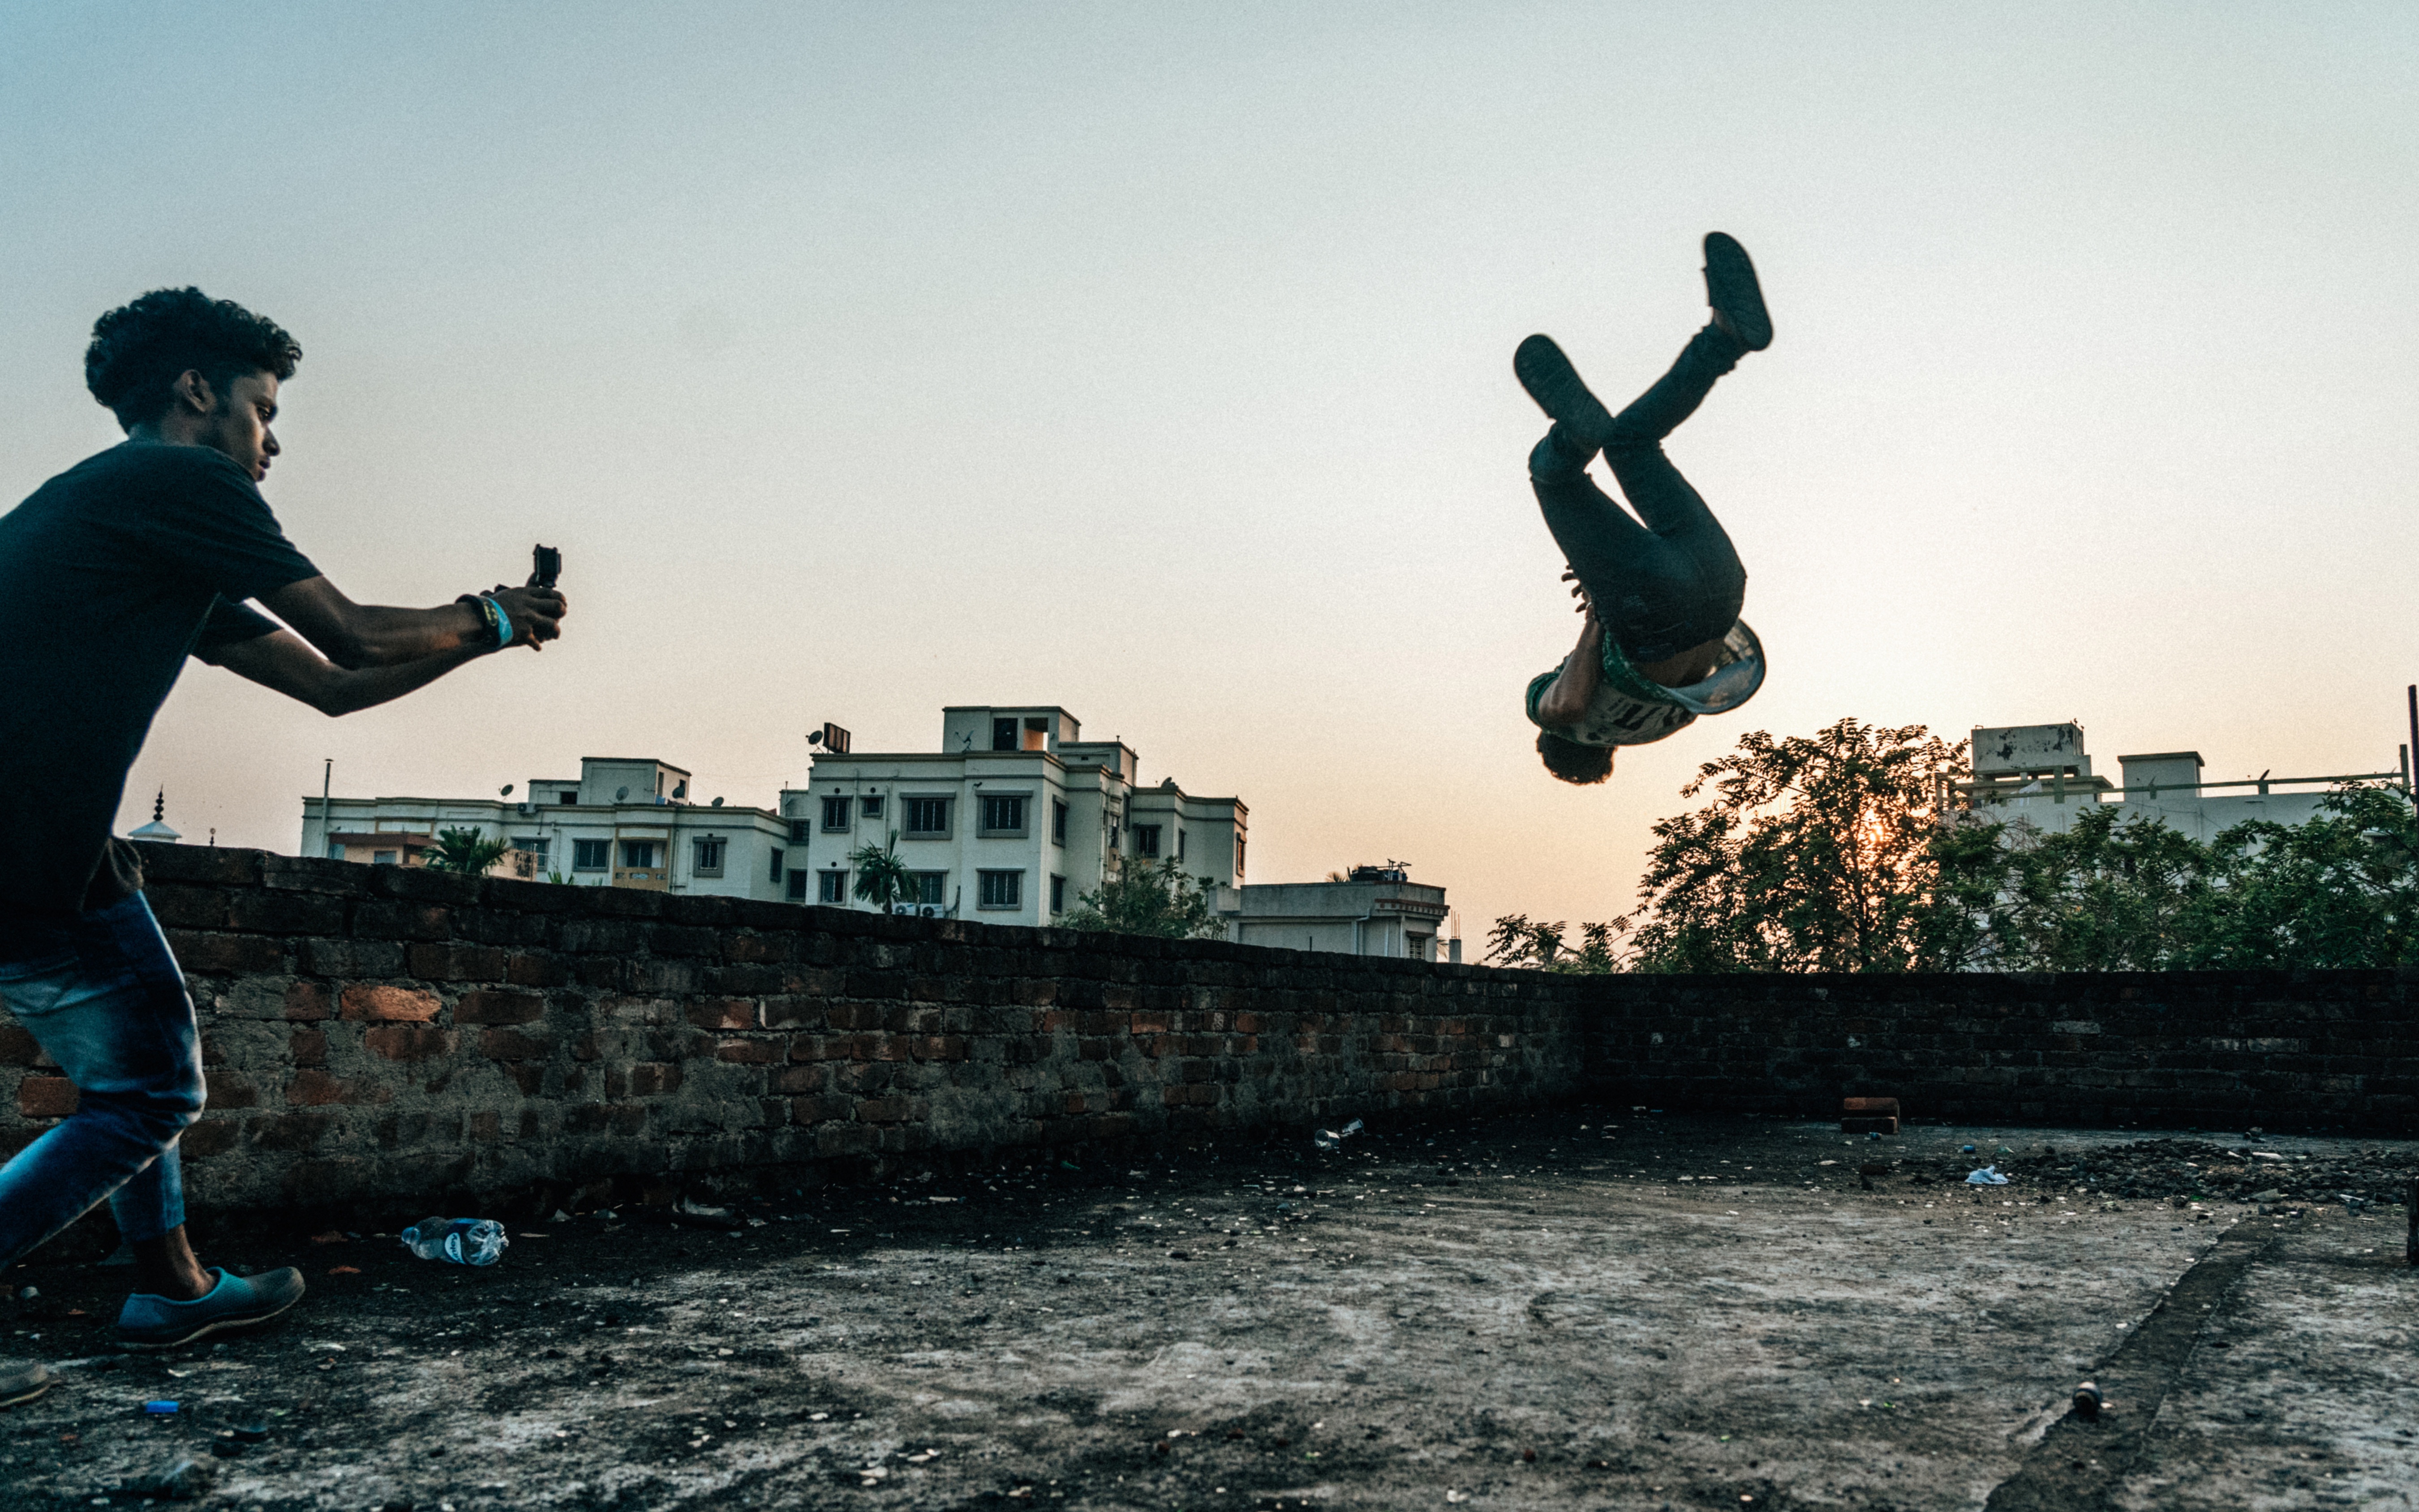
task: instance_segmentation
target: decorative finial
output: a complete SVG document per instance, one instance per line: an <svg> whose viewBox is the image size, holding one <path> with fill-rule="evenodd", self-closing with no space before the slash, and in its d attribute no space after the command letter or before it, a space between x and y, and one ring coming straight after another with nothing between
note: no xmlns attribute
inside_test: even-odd
<svg viewBox="0 0 2419 1512"><path fill-rule="evenodd" d="M153 819L155 823L163 822L164 799L164 787L162 787L155 798L155 804Z"/></svg>

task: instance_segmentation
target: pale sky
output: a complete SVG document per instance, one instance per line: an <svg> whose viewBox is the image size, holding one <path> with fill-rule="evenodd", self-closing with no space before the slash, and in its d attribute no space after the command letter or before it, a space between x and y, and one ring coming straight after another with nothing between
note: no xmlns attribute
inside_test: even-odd
<svg viewBox="0 0 2419 1512"><path fill-rule="evenodd" d="M697 772L696 793L760 806L808 773L807 730L835 719L864 751L933 748L944 703L1054 702L1139 749L1145 779L1249 803L1252 881L1296 881L1392 856L1448 889L1472 949L1495 914L1601 919L1630 909L1652 825L1695 768L1754 729L1804 734L1843 715L1963 735L1972 725L2080 719L2103 771L2122 752L2197 748L2214 779L2393 766L2413 656L2419 327L2419 7L2395 5L1606 5L109 6L4 0L0 33L0 508L118 437L80 379L92 318L148 287L193 283L278 318L304 346L267 494L295 541L357 599L423 606L523 574L532 540L561 544L574 613L558 646L485 660L404 702L336 721L193 663L129 779L127 826L162 784L188 838L292 851L328 755L339 795L483 796L599 754L660 757ZM1669 445L1738 544L1771 675L1749 707L1623 756L1610 786L1566 788L1539 766L1518 699L1577 631L1522 467L1543 423L1510 376L1515 344L1548 331L1615 406L1656 376L1703 317L1698 238L1718 227L1756 255L1779 330Z"/></svg>

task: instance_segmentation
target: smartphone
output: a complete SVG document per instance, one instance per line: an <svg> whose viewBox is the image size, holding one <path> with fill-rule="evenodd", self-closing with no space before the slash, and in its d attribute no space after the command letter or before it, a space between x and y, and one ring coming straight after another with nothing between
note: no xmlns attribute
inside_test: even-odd
<svg viewBox="0 0 2419 1512"><path fill-rule="evenodd" d="M541 545L533 548L532 586L550 589L555 587L562 568L562 559L559 549Z"/></svg>

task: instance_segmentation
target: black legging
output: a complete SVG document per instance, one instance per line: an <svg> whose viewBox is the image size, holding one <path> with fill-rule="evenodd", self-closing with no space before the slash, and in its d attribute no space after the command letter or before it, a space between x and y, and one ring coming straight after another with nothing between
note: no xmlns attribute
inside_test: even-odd
<svg viewBox="0 0 2419 1512"><path fill-rule="evenodd" d="M1593 453L1557 423L1532 453L1530 476L1547 523L1615 644L1632 662L1656 662L1723 636L1739 617L1746 577L1731 541L1699 495L1664 455L1659 442L1694 411L1718 378L1732 370L1745 350L1734 339L1710 324L1692 339L1668 373L1612 419L1611 433L1602 451L1625 497L1640 517L1635 519L1596 486L1584 471Z"/></svg>

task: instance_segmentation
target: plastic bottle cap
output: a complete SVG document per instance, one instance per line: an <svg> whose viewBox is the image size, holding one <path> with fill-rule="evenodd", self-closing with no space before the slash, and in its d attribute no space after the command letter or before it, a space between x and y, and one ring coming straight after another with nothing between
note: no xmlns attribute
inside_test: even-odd
<svg viewBox="0 0 2419 1512"><path fill-rule="evenodd" d="M151 1400L143 1404L146 1414L162 1416L174 1415L179 1412L179 1402L173 1400Z"/></svg>

